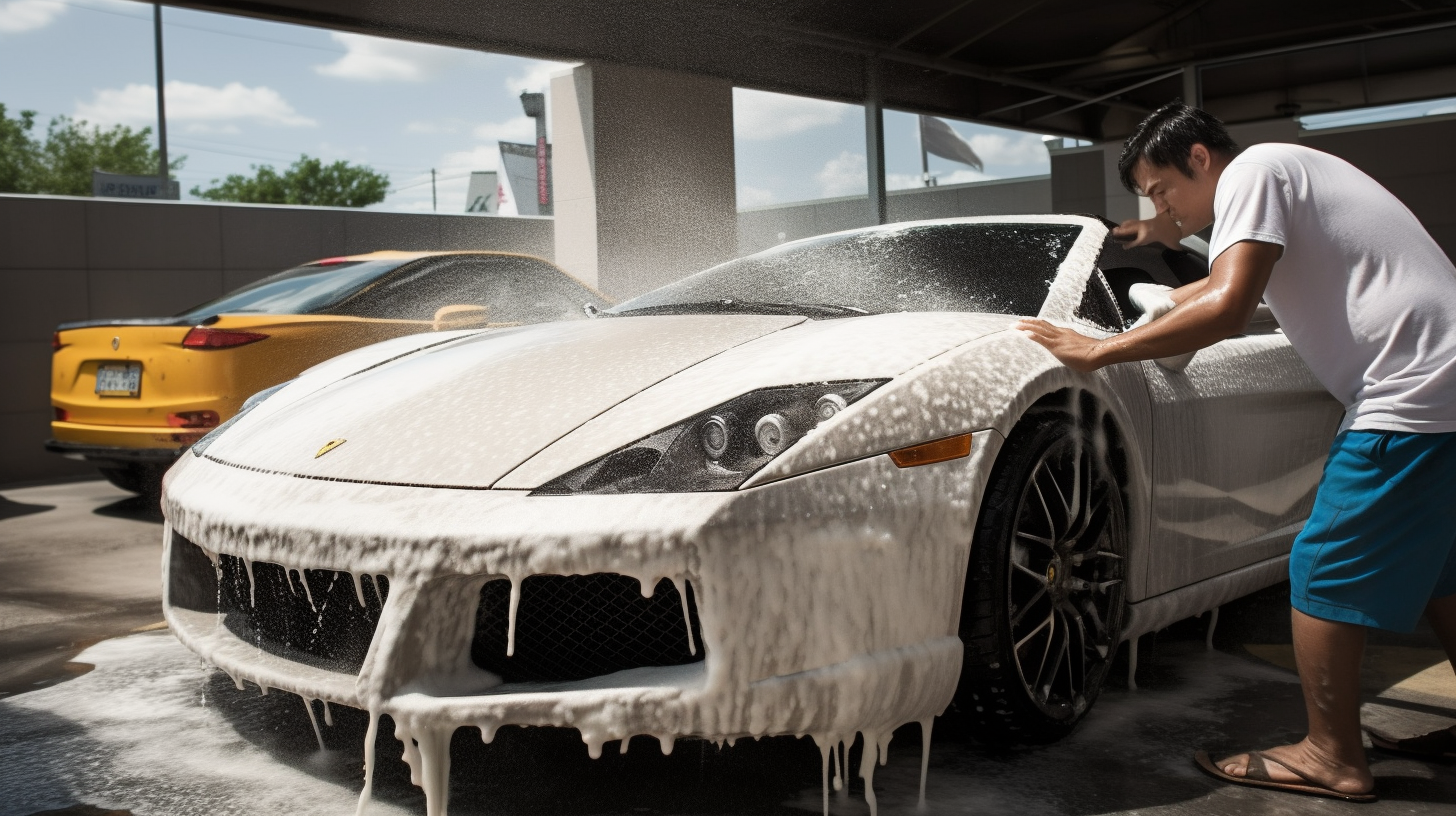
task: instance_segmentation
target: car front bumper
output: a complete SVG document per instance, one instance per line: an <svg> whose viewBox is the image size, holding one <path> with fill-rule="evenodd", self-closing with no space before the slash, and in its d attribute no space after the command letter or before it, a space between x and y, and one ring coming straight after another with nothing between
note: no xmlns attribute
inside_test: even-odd
<svg viewBox="0 0 1456 816"><path fill-rule="evenodd" d="M522 491L448 489L326 481L252 471L188 456L168 476L162 504L167 517L165 615L181 642L235 679L392 716L398 735L450 732L462 725L478 725L487 736L503 724L575 727L595 755L605 742L645 735L718 739L783 734L852 740L857 731L886 738L900 724L931 719L949 704L959 678L963 647L956 635L967 559L979 498L1002 438L991 431L976 434L970 458L902 470L883 454L739 492L533 497ZM705 658L685 665L635 668L576 681L505 683L471 663L479 591L485 580L599 574L631 575L650 588L663 578L693 589ZM186 598L207 595L188 588L180 564L225 555L295 571L333 570L340 574L388 576L388 594L357 673L313 666L249 642L222 623L222 614Z"/></svg>

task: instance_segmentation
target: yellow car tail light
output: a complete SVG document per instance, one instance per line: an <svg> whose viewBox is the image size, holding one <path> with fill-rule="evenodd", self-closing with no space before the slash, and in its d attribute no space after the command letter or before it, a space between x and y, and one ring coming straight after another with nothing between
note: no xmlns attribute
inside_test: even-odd
<svg viewBox="0 0 1456 816"><path fill-rule="evenodd" d="M212 349L236 347L267 339L269 335L255 332L221 329L213 329L199 326L192 328L182 340L183 347L198 349Z"/></svg>

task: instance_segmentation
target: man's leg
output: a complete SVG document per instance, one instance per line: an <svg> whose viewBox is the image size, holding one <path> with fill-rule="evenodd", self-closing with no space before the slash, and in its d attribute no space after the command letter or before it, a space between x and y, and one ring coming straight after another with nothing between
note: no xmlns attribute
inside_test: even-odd
<svg viewBox="0 0 1456 816"><path fill-rule="evenodd" d="M1299 783L1306 780L1343 793L1366 793L1374 786L1363 748L1359 719L1360 669L1366 635L1365 626L1321 619L1291 609L1296 661L1301 681L1309 725L1308 736L1297 744L1277 747L1261 752L1276 763L1268 766L1269 777L1274 781ZM1219 762L1225 772L1234 776L1245 776L1248 755L1235 755Z"/></svg>
<svg viewBox="0 0 1456 816"><path fill-rule="evenodd" d="M1426 615L1429 622L1443 647L1454 670L1456 670L1456 594L1429 602L1426 608Z"/></svg>

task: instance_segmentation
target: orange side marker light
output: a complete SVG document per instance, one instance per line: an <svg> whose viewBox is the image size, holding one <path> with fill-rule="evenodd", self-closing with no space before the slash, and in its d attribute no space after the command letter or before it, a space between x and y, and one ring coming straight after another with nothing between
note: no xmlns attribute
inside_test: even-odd
<svg viewBox="0 0 1456 816"><path fill-rule="evenodd" d="M897 467L904 468L932 464L967 457L971 452L972 434L967 433L892 451L888 454Z"/></svg>

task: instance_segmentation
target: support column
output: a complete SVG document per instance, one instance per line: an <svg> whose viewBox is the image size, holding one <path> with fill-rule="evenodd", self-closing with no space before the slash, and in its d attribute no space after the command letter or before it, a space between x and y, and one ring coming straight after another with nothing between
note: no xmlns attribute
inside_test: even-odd
<svg viewBox="0 0 1456 816"><path fill-rule="evenodd" d="M733 257L736 251L736 205L731 83L723 80L650 69L591 63L552 77L552 94L556 263L614 298L631 297Z"/></svg>
<svg viewBox="0 0 1456 816"><path fill-rule="evenodd" d="M869 216L871 224L886 224L888 219L883 123L883 108L878 77L879 64L871 59L866 66L866 97L865 102L866 158Z"/></svg>
<svg viewBox="0 0 1456 816"><path fill-rule="evenodd" d="M1182 83L1182 100L1184 104L1198 108L1202 108L1201 68L1195 64L1183 68Z"/></svg>

